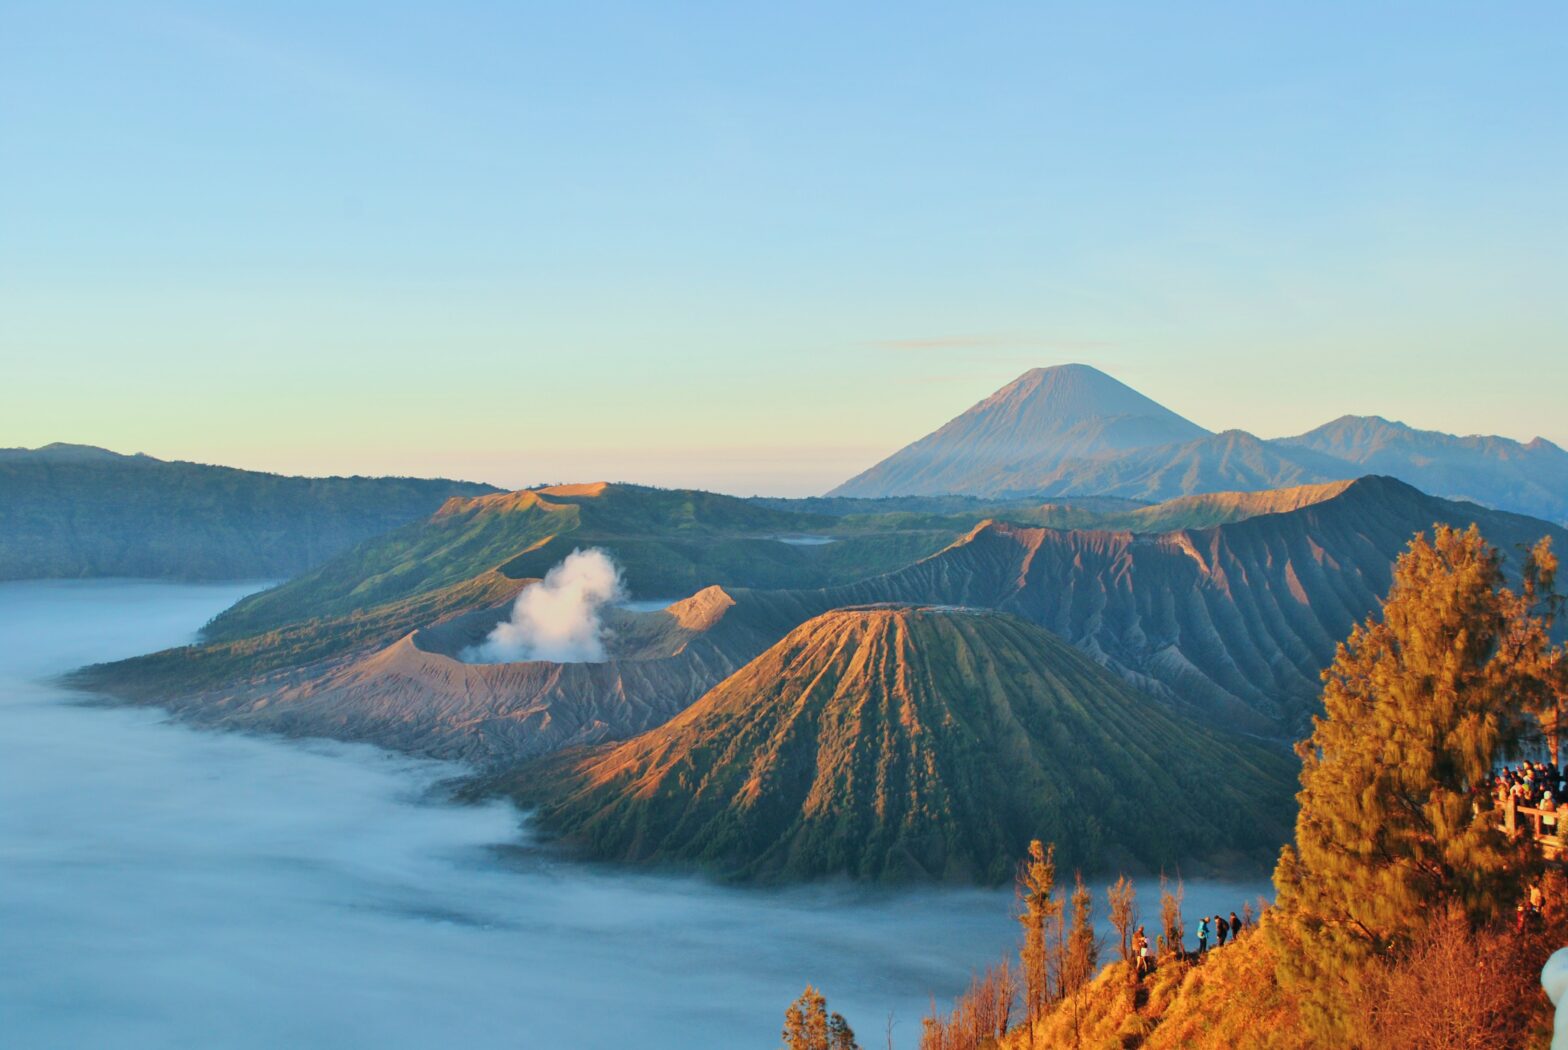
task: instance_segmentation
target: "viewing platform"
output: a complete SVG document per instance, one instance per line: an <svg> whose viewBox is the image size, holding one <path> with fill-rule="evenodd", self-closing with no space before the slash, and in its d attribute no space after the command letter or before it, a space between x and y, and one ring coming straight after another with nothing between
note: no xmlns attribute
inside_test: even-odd
<svg viewBox="0 0 1568 1050"><path fill-rule="evenodd" d="M1509 798L1502 803L1503 829L1511 837L1519 830L1527 831L1541 845L1547 859L1558 859L1564 854L1565 842L1561 832L1560 820L1568 816L1568 809L1549 811L1534 807L1519 805L1516 800Z"/></svg>

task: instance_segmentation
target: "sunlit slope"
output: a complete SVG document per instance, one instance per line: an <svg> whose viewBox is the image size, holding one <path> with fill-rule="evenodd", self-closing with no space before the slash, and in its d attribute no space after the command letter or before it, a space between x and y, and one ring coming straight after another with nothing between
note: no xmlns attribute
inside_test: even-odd
<svg viewBox="0 0 1568 1050"><path fill-rule="evenodd" d="M409 599L492 572L517 580L541 577L576 547L606 548L624 571L629 587L636 596L675 597L711 585L778 588L828 585L895 568L938 550L968 527L964 522L847 529L837 519L770 508L752 501L710 493L601 483L558 487L451 500L434 517L358 547L309 574L244 601L214 620L206 634L211 640L232 640L305 620L329 621ZM788 543L803 534L834 539L832 543Z"/></svg>
<svg viewBox="0 0 1568 1050"><path fill-rule="evenodd" d="M1022 524L1033 524L1056 529L1093 529L1151 534L1181 529L1208 528L1266 514L1284 513L1333 498L1343 492L1352 482L1338 481L1262 491L1220 492L1181 497L1152 505L1100 510L1076 502L1043 504L1026 508L1010 508L994 515L995 519Z"/></svg>
<svg viewBox="0 0 1568 1050"><path fill-rule="evenodd" d="M1289 831L1292 764L1286 755L1202 730L1164 710L1049 633L1012 616L986 611L920 607L881 607L833 610L800 626L665 726L606 751L558 756L522 773L514 786L538 806L538 822L595 857L648 863L695 864L730 877L766 879L842 875L863 879L1005 880L1030 837L1055 840L1065 863L1093 868L1266 861Z"/></svg>
<svg viewBox="0 0 1568 1050"><path fill-rule="evenodd" d="M903 529L965 532L986 520L1067 530L1106 530L1153 534L1180 529L1207 528L1265 514L1283 513L1335 497L1353 483L1347 480L1258 491L1223 491L1180 497L1157 503L1116 497L1077 497L1041 503L1038 499L987 501L965 497L903 497L879 499L840 497L765 501L771 506L794 506L804 510L820 507L837 518L839 534Z"/></svg>

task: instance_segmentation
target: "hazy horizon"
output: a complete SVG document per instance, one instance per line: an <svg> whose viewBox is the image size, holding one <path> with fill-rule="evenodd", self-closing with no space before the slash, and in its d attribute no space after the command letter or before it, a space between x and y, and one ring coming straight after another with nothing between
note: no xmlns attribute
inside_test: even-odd
<svg viewBox="0 0 1568 1050"><path fill-rule="evenodd" d="M702 474L700 467L692 467L689 462L674 460L664 466L655 477L624 474L626 464L598 458L590 454L584 456L584 463L605 468L605 472L547 477L530 477L517 473L517 467L501 467L503 480L488 476L447 473L440 476L455 480L487 483L506 489L534 488L548 485L605 481L613 483L644 484L657 487L701 489L740 496L755 496L795 498L821 495L850 476L897 450L896 446L876 453L861 467L855 467L842 476L835 476L818 487L804 481L797 487L786 483L780 488L767 490L750 485L754 475L747 473L718 475L719 483L708 485L680 480L687 474ZM162 459L306 476L328 476L328 472L305 469L296 471L203 458L199 455L157 455L144 449L111 448L96 445L124 455L147 454ZM416 475L409 470L392 469L377 471L341 471L335 473L377 476L438 476L434 474ZM710 462L714 454L722 454L723 450L694 450L694 463ZM1524 443L1547 435L1494 434ZM1297 435L1298 431L1288 431L1276 433L1254 431L1255 435L1264 439ZM911 441L935 429L950 417L945 417L910 437ZM1377 416L1381 413L1340 413L1320 421L1319 426L1345 415ZM728 461L738 470L744 470L749 461L742 456ZM50 444L94 444L58 438L55 442L44 442L34 448ZM983 400L983 396L951 413L956 416ZM1219 424L1206 428L1216 432L1239 428ZM1411 425L1409 421L1385 416L1393 422ZM1425 430L1442 430L1442 427L1416 427ZM631 460L636 463L640 457L633 455ZM1475 436L1462 433L1458 436Z"/></svg>

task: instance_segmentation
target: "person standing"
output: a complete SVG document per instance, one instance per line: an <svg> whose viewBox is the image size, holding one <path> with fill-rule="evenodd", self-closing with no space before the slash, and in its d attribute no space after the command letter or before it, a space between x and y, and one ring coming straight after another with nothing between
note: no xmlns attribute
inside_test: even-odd
<svg viewBox="0 0 1568 1050"><path fill-rule="evenodd" d="M1230 924L1223 916L1217 915L1214 918L1217 942L1217 946L1221 947L1225 946L1230 929Z"/></svg>
<svg viewBox="0 0 1568 1050"><path fill-rule="evenodd" d="M1201 956L1206 952L1209 933L1209 917L1201 917L1197 933L1198 945L1198 954Z"/></svg>
<svg viewBox="0 0 1568 1050"><path fill-rule="evenodd" d="M1239 938L1243 925L1242 921L1238 916L1234 909L1229 915L1229 923L1232 939Z"/></svg>

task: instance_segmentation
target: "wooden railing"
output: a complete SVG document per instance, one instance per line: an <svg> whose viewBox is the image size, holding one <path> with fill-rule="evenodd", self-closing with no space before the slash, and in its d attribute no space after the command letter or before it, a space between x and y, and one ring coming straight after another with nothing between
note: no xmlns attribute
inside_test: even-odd
<svg viewBox="0 0 1568 1050"><path fill-rule="evenodd" d="M1565 841L1562 834L1563 822L1568 820L1568 807L1557 811L1547 811L1535 807L1521 806L1512 797L1504 801L1503 816L1503 828L1511 838L1518 830L1528 830L1534 840L1541 843L1548 856L1555 857L1564 851Z"/></svg>

